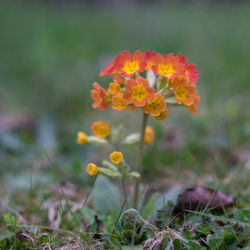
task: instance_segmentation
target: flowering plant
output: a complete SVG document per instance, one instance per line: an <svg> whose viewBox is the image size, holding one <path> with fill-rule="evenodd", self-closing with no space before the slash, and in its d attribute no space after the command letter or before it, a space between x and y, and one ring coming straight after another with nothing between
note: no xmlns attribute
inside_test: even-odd
<svg viewBox="0 0 250 250"><path fill-rule="evenodd" d="M127 178L135 178L133 208L137 208L139 190L142 168L142 161L144 144L150 144L154 139L154 130L146 124L149 116L153 117L157 120L165 120L168 115L168 107L172 105L186 107L193 115L198 113L197 107L200 102L196 85L199 78L198 76L199 72L194 64L189 64L185 56L181 54L175 55L172 53L164 55L151 51L142 52L139 50L132 55L128 51L124 51L118 54L115 59L108 64L105 69L100 72L100 76L113 75L113 80L109 85L108 89L104 89L96 81L93 85L94 89L91 92L91 97L95 103L91 104L93 108L98 108L103 111L107 109L111 104L114 110L122 111L126 109L133 111L138 110L142 110L143 116L140 133L135 133L124 138L122 134L122 128L115 129L111 129L109 124L103 121L94 122L92 126L93 136L88 136L83 132L78 132L77 143L82 144L89 142L104 144L111 143L117 148L122 144L129 144L138 143L138 156L135 171L130 171L129 166L125 163L122 152L116 151L110 154L110 161L103 161L103 167L99 167L91 162L87 167L87 173L90 175L102 174L109 177L118 177L122 180L125 205L127 201L127 193L126 186Z"/></svg>

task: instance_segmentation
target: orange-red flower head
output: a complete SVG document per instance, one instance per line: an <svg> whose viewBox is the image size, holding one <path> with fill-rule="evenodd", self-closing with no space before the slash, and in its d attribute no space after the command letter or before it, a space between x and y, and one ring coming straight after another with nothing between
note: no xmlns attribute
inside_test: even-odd
<svg viewBox="0 0 250 250"><path fill-rule="evenodd" d="M112 108L115 110L119 110L121 111L125 109L126 107L127 106L123 97L123 94L121 93L118 94L112 97L112 104L113 104Z"/></svg>
<svg viewBox="0 0 250 250"><path fill-rule="evenodd" d="M110 133L110 125L104 121L98 121L93 123L91 128L94 135L95 136L102 139L106 138Z"/></svg>
<svg viewBox="0 0 250 250"><path fill-rule="evenodd" d="M178 76L186 74L185 73L185 65L179 61L179 58L172 53L171 53L167 55L162 55L157 53L153 58L154 65L151 68L155 74L163 76L169 79L172 79Z"/></svg>
<svg viewBox="0 0 250 250"><path fill-rule="evenodd" d="M108 92L108 91L104 89L96 82L93 85L95 89L91 90L91 97L94 101L94 103L92 105L93 108L100 108L100 110L104 110L110 105L111 101L111 97Z"/></svg>
<svg viewBox="0 0 250 250"><path fill-rule="evenodd" d="M196 83L198 81L199 77L198 78L199 71L197 69L196 65L192 64L188 64L186 57L180 53L178 54L179 60L179 61L185 65L185 77L188 77L189 79L192 83Z"/></svg>
<svg viewBox="0 0 250 250"><path fill-rule="evenodd" d="M122 91L120 84L116 81L112 82L109 84L108 92L113 95L123 92Z"/></svg>
<svg viewBox="0 0 250 250"><path fill-rule="evenodd" d="M154 96L154 98L152 100L148 101L144 107L144 112L153 116L159 116L161 112L163 112L166 108L166 103L165 103L163 95L159 93L156 93Z"/></svg>
<svg viewBox="0 0 250 250"><path fill-rule="evenodd" d="M114 60L112 61L107 65L105 69L100 72L99 76L102 76L100 77L108 75L113 74L115 73L114 66Z"/></svg>
<svg viewBox="0 0 250 250"><path fill-rule="evenodd" d="M145 54L145 60L147 64L146 69L146 70L150 70L151 68L154 64L153 57L154 59L154 57L157 53L153 51L146 51Z"/></svg>
<svg viewBox="0 0 250 250"><path fill-rule="evenodd" d="M126 81L125 86L125 92L123 95L124 101L125 99L126 104L130 104L132 103L137 107L141 107L145 105L147 101L151 100L154 96L155 90L154 88L150 87L148 81L142 77L139 77L135 79L137 80L130 79Z"/></svg>
<svg viewBox="0 0 250 250"><path fill-rule="evenodd" d="M200 96L195 96L194 98L194 102L191 106L187 106L188 110L194 114L198 114L198 110L197 107L200 102Z"/></svg>
<svg viewBox="0 0 250 250"><path fill-rule="evenodd" d="M145 70L147 64L145 61L145 54L138 50L132 56L128 51L124 51L120 53L119 53L115 60L114 66L114 70L121 73L121 76L126 77L130 77L134 75L135 73L139 73Z"/></svg>
<svg viewBox="0 0 250 250"><path fill-rule="evenodd" d="M173 87L173 91L174 93L178 104L185 104L186 106L190 106L194 103L194 99L198 92L197 93L196 87L195 85L190 83L188 78L176 78L171 84Z"/></svg>

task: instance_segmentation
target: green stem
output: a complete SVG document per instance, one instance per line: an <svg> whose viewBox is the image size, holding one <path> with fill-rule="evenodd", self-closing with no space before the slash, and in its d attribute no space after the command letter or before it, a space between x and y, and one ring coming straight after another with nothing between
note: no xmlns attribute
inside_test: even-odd
<svg viewBox="0 0 250 250"><path fill-rule="evenodd" d="M145 132L148 116L148 114L145 114L143 111L143 116L141 128L140 135L140 139L138 149L137 161L136 170L138 173L142 174L142 166L143 154L144 142ZM138 200L140 183L141 178L137 178L135 183L134 194L133 206L136 210L138 204Z"/></svg>
<svg viewBox="0 0 250 250"><path fill-rule="evenodd" d="M128 206L128 201L127 197L128 199L127 192L127 188L126 179L128 179L124 176L122 176L121 182L123 195L124 199L125 207L127 210Z"/></svg>

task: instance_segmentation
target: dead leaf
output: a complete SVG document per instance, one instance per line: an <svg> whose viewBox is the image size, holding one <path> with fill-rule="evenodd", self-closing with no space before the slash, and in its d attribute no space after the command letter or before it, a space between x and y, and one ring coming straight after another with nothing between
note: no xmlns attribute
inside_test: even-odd
<svg viewBox="0 0 250 250"><path fill-rule="evenodd" d="M233 204L233 200L227 195L225 193L208 188L202 187L198 187L194 188L190 188L186 189L183 193L178 196L176 204L174 207L174 214L179 213L184 211L182 210L198 210L206 208L210 208L215 207L216 210L220 210L224 207L227 207L232 205Z"/></svg>
<svg viewBox="0 0 250 250"><path fill-rule="evenodd" d="M17 232L16 234L16 238L22 241L28 238L25 233L21 232Z"/></svg>
<svg viewBox="0 0 250 250"><path fill-rule="evenodd" d="M103 227L103 222L99 219L97 215L95 215L95 222L97 226L96 233L95 233L93 238L97 240L102 240L103 229L104 225Z"/></svg>

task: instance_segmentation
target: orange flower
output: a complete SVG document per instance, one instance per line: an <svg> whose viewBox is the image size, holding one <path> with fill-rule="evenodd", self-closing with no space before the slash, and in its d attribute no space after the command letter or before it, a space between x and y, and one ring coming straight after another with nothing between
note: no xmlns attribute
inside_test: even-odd
<svg viewBox="0 0 250 250"><path fill-rule="evenodd" d="M146 55L139 50L133 54L133 57L128 51L124 51L120 53L119 53L115 60L114 66L114 70L120 72L121 72L121 76L126 77L130 77L137 73L144 71L147 65L144 59Z"/></svg>
<svg viewBox="0 0 250 250"><path fill-rule="evenodd" d="M110 158L111 160L114 164L118 164L123 161L123 154L121 152L115 151L114 152L110 154Z"/></svg>
<svg viewBox="0 0 250 250"><path fill-rule="evenodd" d="M91 163L87 165L87 173L92 176L98 174L99 170L98 166L96 164L92 163Z"/></svg>
<svg viewBox="0 0 250 250"><path fill-rule="evenodd" d="M110 133L110 125L107 123L103 121L98 121L93 123L91 128L94 135L95 136L102 139L107 137Z"/></svg>
<svg viewBox="0 0 250 250"><path fill-rule="evenodd" d="M154 64L151 69L152 69L155 74L160 75L161 75L168 78L168 79L172 79L178 76L183 75L184 75L185 71L185 65L179 61L179 58L172 53L171 53L167 55L162 55L157 53L153 58L153 62Z"/></svg>
<svg viewBox="0 0 250 250"><path fill-rule="evenodd" d="M144 143L148 145L148 144L152 143L155 137L155 133L153 129L151 128L153 127L147 126L145 132Z"/></svg>
<svg viewBox="0 0 250 250"><path fill-rule="evenodd" d="M147 101L151 100L154 96L155 91L154 88L150 87L148 81L142 77L138 77L136 80L130 79L126 81L125 86L126 91L123 95L124 101L125 99L126 104L130 104L132 103L137 107L141 107L145 105Z"/></svg>
<svg viewBox="0 0 250 250"><path fill-rule="evenodd" d="M178 54L179 60L179 61L185 65L185 76L189 78L189 79L192 83L196 83L197 82L199 78L198 76L199 72L196 67L196 65L192 64L188 64L186 57L180 53Z"/></svg>
<svg viewBox="0 0 250 250"><path fill-rule="evenodd" d="M155 117L156 120L165 120L166 119L168 114L168 110L167 109L165 110L164 111L160 113L160 115Z"/></svg>
<svg viewBox="0 0 250 250"><path fill-rule="evenodd" d="M79 131L77 135L77 144L84 144L88 142L88 136L83 132Z"/></svg>
<svg viewBox="0 0 250 250"><path fill-rule="evenodd" d="M125 109L126 108L126 104L122 93L120 93L112 97L112 104L114 105L111 107L115 110L119 110L121 111Z"/></svg>
<svg viewBox="0 0 250 250"><path fill-rule="evenodd" d="M146 51L145 54L145 60L147 64L146 69L146 70L150 70L153 65L154 65L153 58L156 54L156 52L152 51Z"/></svg>
<svg viewBox="0 0 250 250"><path fill-rule="evenodd" d="M120 84L124 84L124 80L119 74L115 74L113 77L113 80L119 83Z"/></svg>
<svg viewBox="0 0 250 250"><path fill-rule="evenodd" d="M198 114L198 112L197 107L200 102L200 96L195 96L194 99L194 103L190 106L186 108L190 109L188 110L194 114Z"/></svg>
<svg viewBox="0 0 250 250"><path fill-rule="evenodd" d="M197 93L196 87L194 84L190 84L189 79L187 78L176 78L171 84L173 87L173 91L174 93L178 104L185 104L186 106L190 106L194 103L194 99Z"/></svg>
<svg viewBox="0 0 250 250"><path fill-rule="evenodd" d="M100 72L99 76L102 76L100 77L112 74L115 74L116 73L114 69L114 60L112 61L107 65L105 69Z"/></svg>
<svg viewBox="0 0 250 250"><path fill-rule="evenodd" d="M130 104L126 106L127 109L131 111L135 111L137 108L134 104Z"/></svg>
<svg viewBox="0 0 250 250"><path fill-rule="evenodd" d="M108 92L104 89L96 82L93 85L95 89L91 90L91 97L94 101L94 103L92 105L93 108L100 108L100 110L104 110L110 105L111 101L111 97Z"/></svg>
<svg viewBox="0 0 250 250"><path fill-rule="evenodd" d="M166 103L165 103L163 95L159 93L156 93L154 96L154 98L148 102L146 104L144 107L144 112L153 116L159 116L161 112L163 112L166 108Z"/></svg>
<svg viewBox="0 0 250 250"><path fill-rule="evenodd" d="M116 81L112 82L109 84L108 92L113 95L123 92L122 91L120 84Z"/></svg>

